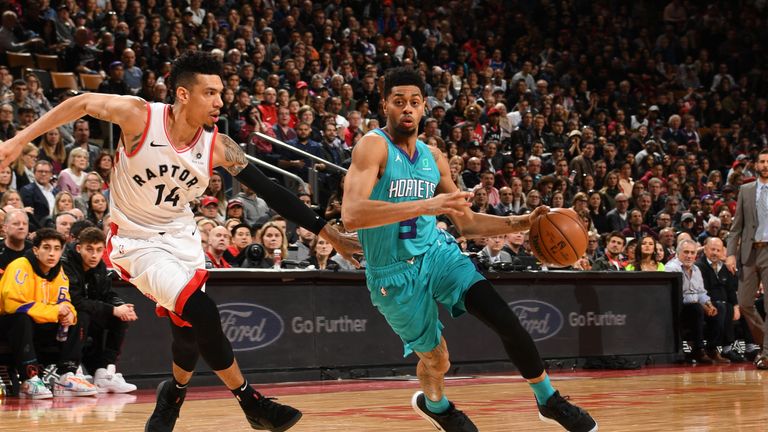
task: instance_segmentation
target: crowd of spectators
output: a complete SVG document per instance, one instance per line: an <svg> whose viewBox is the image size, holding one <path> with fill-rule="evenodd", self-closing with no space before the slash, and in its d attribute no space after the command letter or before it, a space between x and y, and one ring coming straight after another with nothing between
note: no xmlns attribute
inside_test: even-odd
<svg viewBox="0 0 768 432"><path fill-rule="evenodd" d="M0 51L58 55L60 70L103 76L98 92L136 95L152 102L173 102L166 82L173 60L184 50L210 50L224 61L221 130L242 143L250 154L302 178L301 184L272 173L327 219L340 220L344 176L326 165L275 146L255 134L259 131L340 166L348 162L352 148L365 133L384 124L380 86L385 69L399 65L413 66L427 82L426 116L420 126L420 139L444 151L457 187L474 192L471 210L499 215L524 214L540 205L574 208L589 229L589 246L575 270L663 271L689 238L700 258L714 238L725 239L733 217L739 185L755 178L754 162L759 151L768 145L768 25L763 2L603 2L562 1L516 2L455 0L447 2L371 2L335 0L201 0L159 2L155 0L25 1L4 2L0 30ZM11 169L0 170L0 207L5 220L0 259L3 268L30 248L30 240L17 234L15 208L28 216L30 238L38 228L53 227L72 242L70 227L83 219L106 231L109 224L109 180L114 154L107 142L109 129L93 119L80 119L29 143ZM216 172L195 206L209 267L312 265L320 269L352 268L323 241L277 217L258 196L223 172ZM9 138L77 91L52 91L35 71L0 65L0 140ZM462 247L486 263L508 262L531 254L525 234L459 241ZM723 294L717 301L723 301L734 320L733 296ZM320 181L315 191L305 185L314 170ZM711 305L702 297L701 307L710 323ZM710 336L708 349L727 343Z"/></svg>

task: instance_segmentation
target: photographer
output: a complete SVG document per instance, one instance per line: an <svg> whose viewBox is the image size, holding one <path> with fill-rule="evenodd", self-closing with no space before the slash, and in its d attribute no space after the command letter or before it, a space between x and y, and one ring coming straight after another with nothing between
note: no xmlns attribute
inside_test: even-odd
<svg viewBox="0 0 768 432"><path fill-rule="evenodd" d="M246 255L241 268L273 268L275 264L274 251L279 249L282 262L283 257L287 257L287 241L283 231L275 222L268 222L262 228L257 235L254 243L249 246L245 249Z"/></svg>

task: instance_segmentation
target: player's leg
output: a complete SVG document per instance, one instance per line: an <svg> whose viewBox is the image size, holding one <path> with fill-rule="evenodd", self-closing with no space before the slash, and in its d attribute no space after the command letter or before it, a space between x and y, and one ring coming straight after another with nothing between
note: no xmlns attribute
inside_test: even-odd
<svg viewBox="0 0 768 432"><path fill-rule="evenodd" d="M157 400L155 408L145 427L145 432L161 432L172 431L179 416L180 410L185 398L188 385L191 379L199 356L197 342L192 327L178 325L173 320L169 320L172 334L172 354L173 362L172 369L173 377L160 383L156 392Z"/></svg>
<svg viewBox="0 0 768 432"><path fill-rule="evenodd" d="M272 431L285 431L297 423L302 416L301 412L289 406L276 403L255 391L245 380L237 363L230 343L224 334L221 325L220 315L217 306L207 294L200 290L196 290L185 302L181 311L181 317L192 325L192 329L201 356L237 399L246 415L248 421L254 429L266 429Z"/></svg>
<svg viewBox="0 0 768 432"><path fill-rule="evenodd" d="M465 309L493 330L501 339L507 354L534 391L541 419L548 422L556 422L569 431L588 432L597 430L597 424L587 412L571 404L552 387L540 356L531 336L522 326L518 318L489 282L483 279L473 284L466 293L464 300Z"/></svg>

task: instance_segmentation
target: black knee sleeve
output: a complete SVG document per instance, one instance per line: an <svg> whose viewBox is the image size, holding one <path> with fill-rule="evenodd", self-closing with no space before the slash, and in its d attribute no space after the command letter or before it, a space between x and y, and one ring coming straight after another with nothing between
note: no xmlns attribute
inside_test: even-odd
<svg viewBox="0 0 768 432"><path fill-rule="evenodd" d="M198 290L190 296L185 305L181 318L192 324L192 327L200 354L209 366L215 371L223 370L231 366L234 361L234 356L231 345L225 336L222 330L219 311L214 301L204 292Z"/></svg>
<svg viewBox="0 0 768 432"><path fill-rule="evenodd" d="M482 280L473 285L468 291L465 298L465 305L469 313L476 317L499 335L507 353L524 378L531 379L538 377L544 372L544 366L537 349L530 335L523 327L515 314L487 280Z"/></svg>
<svg viewBox="0 0 768 432"><path fill-rule="evenodd" d="M195 368L199 355L199 351L194 331L189 327L181 327L174 324L172 320L168 320L170 324L173 338L172 343L172 348L173 362L182 369L188 372L193 372Z"/></svg>

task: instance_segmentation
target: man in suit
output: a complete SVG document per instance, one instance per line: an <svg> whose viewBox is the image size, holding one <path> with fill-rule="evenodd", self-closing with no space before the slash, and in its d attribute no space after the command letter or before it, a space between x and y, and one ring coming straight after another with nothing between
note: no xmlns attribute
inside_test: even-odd
<svg viewBox="0 0 768 432"><path fill-rule="evenodd" d="M761 281L768 287L768 148L759 153L756 167L758 174L756 181L742 185L738 196L736 210L728 240L726 266L732 273L736 274L737 259L741 264L741 270L739 274L738 302L741 313L746 317L757 342L763 341L762 351L755 361L757 369L768 370L768 321L763 320L755 306L755 298ZM764 302L764 307L768 312L768 307Z"/></svg>
<svg viewBox="0 0 768 432"><path fill-rule="evenodd" d="M628 226L628 215L627 211L629 207L629 200L626 194L620 193L614 197L616 207L608 212L606 215L612 231L618 231L620 232Z"/></svg>
<svg viewBox="0 0 768 432"><path fill-rule="evenodd" d="M37 222L41 222L52 215L55 201L55 196L60 190L53 186L51 182L53 172L51 162L44 160L38 160L35 165L33 173L36 181L21 188L20 193L24 205L33 208L33 212L34 218ZM31 226L36 225L30 221Z"/></svg>

